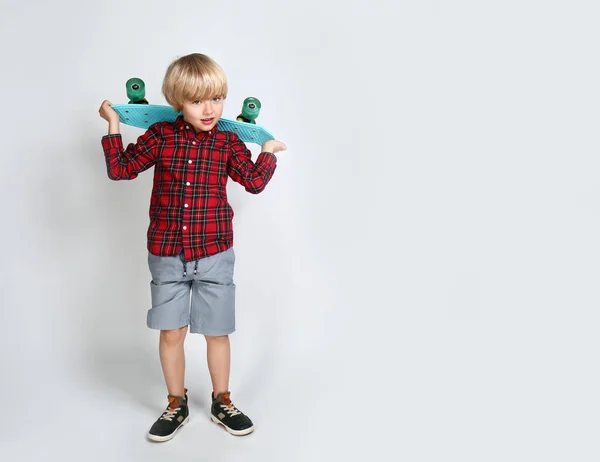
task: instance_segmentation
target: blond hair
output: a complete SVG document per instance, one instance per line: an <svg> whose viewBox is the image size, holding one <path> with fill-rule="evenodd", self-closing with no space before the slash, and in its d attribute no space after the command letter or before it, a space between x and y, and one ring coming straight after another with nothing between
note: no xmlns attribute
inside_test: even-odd
<svg viewBox="0 0 600 462"><path fill-rule="evenodd" d="M226 98L228 90L227 79L222 68L208 56L197 53L193 53L179 58L171 63L166 72L163 82L162 91L168 103L177 111L181 111L185 102L219 97Z"/></svg>

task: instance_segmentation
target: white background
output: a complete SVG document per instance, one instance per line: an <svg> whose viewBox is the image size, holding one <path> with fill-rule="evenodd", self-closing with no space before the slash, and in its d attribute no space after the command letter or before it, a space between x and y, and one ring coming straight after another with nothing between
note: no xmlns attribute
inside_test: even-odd
<svg viewBox="0 0 600 462"><path fill-rule="evenodd" d="M330 461L380 459L399 461L599 461L598 329L600 301L600 163L598 159L600 6L593 0L416 1L128 1L0 1L0 86L2 90L0 334L0 459L15 461L62 460L109 461ZM258 96L264 104L258 121L289 145L267 190L254 197L232 182L228 190L235 212L237 331L232 337L233 355L231 386L233 401L256 422L256 433L236 439L208 420L209 382L203 337L189 336L186 344L191 421L169 444L147 443L145 433L167 403L158 356L158 334L144 326L150 298L145 242L152 173L147 171L134 181L109 181L99 140L108 126L96 113L103 99L126 103L125 80L134 76L144 78L150 103L165 104L159 88L170 61L191 52L207 53L225 68L231 89L223 116L235 118L245 97ZM135 141L141 130L122 126L125 143Z"/></svg>

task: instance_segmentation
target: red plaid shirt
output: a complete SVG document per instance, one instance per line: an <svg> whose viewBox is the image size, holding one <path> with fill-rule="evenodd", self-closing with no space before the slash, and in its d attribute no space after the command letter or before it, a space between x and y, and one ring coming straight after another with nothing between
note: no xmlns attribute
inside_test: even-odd
<svg viewBox="0 0 600 462"><path fill-rule="evenodd" d="M257 194L263 190L271 178L276 168L276 157L269 153L261 153L255 163L251 160L251 153L235 133L217 130L215 126L210 132L195 133L194 129L180 117L173 123L161 122L153 125L133 143L124 149L120 134L103 136L102 141L109 179L118 180L130 180L154 165L154 181L150 204L150 222L147 234L147 247L152 254L163 256L177 256L183 247L185 261L191 261L226 250L233 245L233 211L227 200L226 186L228 177L241 184L250 193Z"/></svg>

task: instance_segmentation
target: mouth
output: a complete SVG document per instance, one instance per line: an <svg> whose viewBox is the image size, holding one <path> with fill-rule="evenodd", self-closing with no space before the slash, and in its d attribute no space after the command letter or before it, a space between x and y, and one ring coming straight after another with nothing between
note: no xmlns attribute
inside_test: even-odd
<svg viewBox="0 0 600 462"><path fill-rule="evenodd" d="M209 118L201 119L201 121L204 125L208 125L212 123L214 120L214 116L213 118Z"/></svg>

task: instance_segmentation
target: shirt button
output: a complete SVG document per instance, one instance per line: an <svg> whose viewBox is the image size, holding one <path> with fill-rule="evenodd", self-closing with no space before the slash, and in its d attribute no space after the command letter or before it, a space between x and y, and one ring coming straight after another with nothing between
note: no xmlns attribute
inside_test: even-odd
<svg viewBox="0 0 600 462"><path fill-rule="evenodd" d="M188 163L191 164L192 164L192 160L188 160Z"/></svg>
<svg viewBox="0 0 600 462"><path fill-rule="evenodd" d="M186 202L184 205L185 208L188 208L188 204Z"/></svg>
<svg viewBox="0 0 600 462"><path fill-rule="evenodd" d="M189 129L189 127L190 126L186 125L186 129Z"/></svg>
<svg viewBox="0 0 600 462"><path fill-rule="evenodd" d="M187 230L187 226L183 226L183 230Z"/></svg>
<svg viewBox="0 0 600 462"><path fill-rule="evenodd" d="M191 183L190 182L186 182L186 186L190 186Z"/></svg>
<svg viewBox="0 0 600 462"><path fill-rule="evenodd" d="M192 141L192 145L195 145L197 143L194 141Z"/></svg>

